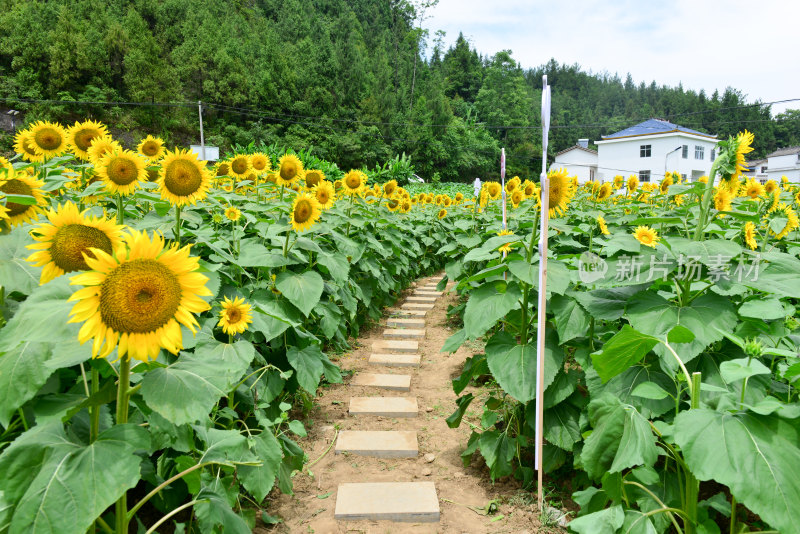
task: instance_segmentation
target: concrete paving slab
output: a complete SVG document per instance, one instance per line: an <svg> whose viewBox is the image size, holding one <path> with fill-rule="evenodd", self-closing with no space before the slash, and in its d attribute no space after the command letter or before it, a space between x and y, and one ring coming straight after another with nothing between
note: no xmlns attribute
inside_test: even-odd
<svg viewBox="0 0 800 534"><path fill-rule="evenodd" d="M402 374L383 374L359 373L351 380L350 384L357 386L365 386L397 391L410 391L411 376Z"/></svg>
<svg viewBox="0 0 800 534"><path fill-rule="evenodd" d="M389 318L387 321L387 326L393 328L408 328L412 329L417 328L425 328L425 323L424 319L412 318Z"/></svg>
<svg viewBox="0 0 800 534"><path fill-rule="evenodd" d="M345 452L365 456L384 458L412 458L418 456L418 440L416 431L341 431L338 435L335 450L336 455Z"/></svg>
<svg viewBox="0 0 800 534"><path fill-rule="evenodd" d="M408 302L401 305L401 309L414 310L423 310L427 311L434 308L434 304Z"/></svg>
<svg viewBox="0 0 800 534"><path fill-rule="evenodd" d="M388 328L383 331L383 339L396 339L417 340L424 339L425 335L425 329L416 329L404 328L398 329Z"/></svg>
<svg viewBox="0 0 800 534"><path fill-rule="evenodd" d="M379 353L417 353L419 350L419 344L417 341L401 340L383 340L379 341L373 342L372 347L372 351Z"/></svg>
<svg viewBox="0 0 800 534"><path fill-rule="evenodd" d="M433 482L392 482L390 483L343 483L338 487L334 517L338 520L387 520L399 522L439 522L440 514L438 496Z"/></svg>
<svg viewBox="0 0 800 534"><path fill-rule="evenodd" d="M374 353L370 355L368 363L372 365L378 365L396 367L419 367L421 362L421 355L417 354L388 354Z"/></svg>
<svg viewBox="0 0 800 534"><path fill-rule="evenodd" d="M352 415L370 415L401 418L417 417L418 413L418 405L416 397L352 397L350 400L349 413Z"/></svg>

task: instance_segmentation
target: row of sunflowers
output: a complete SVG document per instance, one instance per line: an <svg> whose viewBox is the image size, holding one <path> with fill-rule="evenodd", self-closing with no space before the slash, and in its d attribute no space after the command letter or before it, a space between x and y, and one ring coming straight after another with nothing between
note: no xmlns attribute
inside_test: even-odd
<svg viewBox="0 0 800 534"><path fill-rule="evenodd" d="M577 533L746 532L799 533L800 481L792 473L800 457L800 322L798 318L800 257L800 185L785 178L762 184L743 174L753 137L747 131L721 142L709 176L692 183L671 172L659 183L640 183L636 176L579 184L563 170L549 173L549 224L544 349L543 468L556 495L567 487L578 510L568 529ZM507 221L502 231L503 193L501 184L485 184L472 220L456 222L458 228L437 252L446 256L445 272L464 299L452 312L462 318L462 326L443 346L444 353L481 343L484 348L468 357L452 388L459 397L448 425L468 424L472 431L461 457L467 465L480 454L492 479L515 477L524 487L535 488L536 370L538 324L540 215L537 202L514 201L526 196L522 183L506 181Z"/></svg>

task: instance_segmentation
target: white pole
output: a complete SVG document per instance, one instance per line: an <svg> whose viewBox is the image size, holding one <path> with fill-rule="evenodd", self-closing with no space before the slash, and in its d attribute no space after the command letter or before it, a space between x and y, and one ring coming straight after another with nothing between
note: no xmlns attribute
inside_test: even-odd
<svg viewBox="0 0 800 534"><path fill-rule="evenodd" d="M546 304L547 261L548 239L549 207L549 180L547 176L547 152L550 121L550 87L547 83L547 76L543 75L542 107L541 115L542 125L542 171L540 176L541 194L541 211L539 253L539 284L537 314L537 370L536 403L535 467L537 471L538 487L537 491L540 513L544 512L543 505L543 405Z"/></svg>
<svg viewBox="0 0 800 534"><path fill-rule="evenodd" d="M506 170L506 163L505 150L503 147L501 150L501 169L502 201L502 229L507 230L506 198L505 178ZM505 258L505 252L504 255Z"/></svg>
<svg viewBox="0 0 800 534"><path fill-rule="evenodd" d="M202 107L202 102L198 101L199 120L200 134L201 155L201 159L205 162L206 158L204 140L203 122Z"/></svg>

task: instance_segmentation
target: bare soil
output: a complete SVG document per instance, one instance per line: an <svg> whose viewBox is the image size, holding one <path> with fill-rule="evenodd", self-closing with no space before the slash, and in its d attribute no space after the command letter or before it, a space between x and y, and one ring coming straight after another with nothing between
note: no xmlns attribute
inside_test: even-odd
<svg viewBox="0 0 800 534"><path fill-rule="evenodd" d="M469 421L477 424L480 418L479 405L476 400L459 428L450 429L444 420L457 408L450 380L460 374L464 360L474 353L466 346L450 356L439 352L445 341L456 329L447 325L446 309L457 302L456 294L445 293L426 316L426 338L420 342L421 368L391 368L367 364L372 343L381 339L386 318L370 329L364 330L351 352L340 356L337 363L343 369L344 383L321 388L313 410L306 422L308 436L299 442L312 462L323 456L311 469L312 477L305 472L294 475L294 496L273 492L268 508L271 514L282 518L284 522L271 527L262 525L255 530L260 533L457 533L516 533L564 533L564 529L540 524L535 494L522 490L519 483L512 479L491 483L480 454L475 455L471 466L464 468L460 455L470 435ZM407 482L434 480L440 503L441 517L439 523L395 523L387 521L338 521L333 518L338 484L348 482ZM346 454L335 454L332 445L337 429L342 430L414 430L418 432L419 454L417 458L375 458ZM417 418L393 418L368 416L349 416L348 410L349 399L355 396L417 396L420 411ZM362 372L408 374L412 376L410 393L349 385L352 374ZM499 511L492 515L480 515L467 506L483 507L493 500L499 500ZM436 459L428 463L425 454L433 454Z"/></svg>

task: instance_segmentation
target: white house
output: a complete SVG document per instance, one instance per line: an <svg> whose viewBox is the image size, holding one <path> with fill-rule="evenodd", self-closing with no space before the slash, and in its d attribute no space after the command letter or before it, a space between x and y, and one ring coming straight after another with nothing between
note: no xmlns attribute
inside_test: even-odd
<svg viewBox="0 0 800 534"><path fill-rule="evenodd" d="M660 119L650 119L641 123L607 136L594 143L598 147L597 180L607 181L618 175L628 176L637 173L641 182L657 182L664 178L666 172L679 172L686 180L694 182L700 177L708 174L716 154L717 137L686 128Z"/></svg>
<svg viewBox="0 0 800 534"><path fill-rule="evenodd" d="M768 159L760 159L747 162L745 164L745 169L742 174L743 174L749 178L753 178L757 180L763 185L768 179L767 171Z"/></svg>
<svg viewBox="0 0 800 534"><path fill-rule="evenodd" d="M570 175L577 176L579 184L583 184L591 180L595 180L597 176L598 164L598 152L588 148L588 139L579 139L578 144L574 146L561 151L556 154L554 162L551 164L550 169L566 168Z"/></svg>
<svg viewBox="0 0 800 534"><path fill-rule="evenodd" d="M766 174L768 178L780 183L782 176L786 176L791 183L800 183L800 146L796 146L779 149L767 156Z"/></svg>

